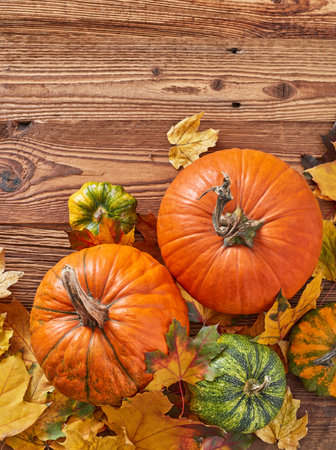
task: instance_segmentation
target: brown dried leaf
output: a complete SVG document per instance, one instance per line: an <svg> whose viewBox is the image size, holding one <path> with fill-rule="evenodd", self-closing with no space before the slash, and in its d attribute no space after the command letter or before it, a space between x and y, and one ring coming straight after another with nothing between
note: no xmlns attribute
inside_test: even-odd
<svg viewBox="0 0 336 450"><path fill-rule="evenodd" d="M336 158L335 144L336 138L336 121L332 128L327 135L321 135L322 140L328 150L320 157L315 157L307 154L301 155L301 161L304 169L308 169L324 163L334 161Z"/></svg>
<svg viewBox="0 0 336 450"><path fill-rule="evenodd" d="M294 450L299 447L299 440L306 436L308 430L307 429L308 417L307 413L302 418L298 419L295 417L300 406L300 400L293 399L293 397L289 387L287 387L286 395L282 406L277 416L265 427L255 432L258 437L265 442L272 444L277 443L279 449Z"/></svg>
<svg viewBox="0 0 336 450"><path fill-rule="evenodd" d="M198 133L199 124L204 112L200 113L184 119L170 129L167 134L168 141L173 145L169 152L169 160L176 170L181 166L186 167L199 158L200 154L207 151L209 147L214 147L218 139L218 134L219 130L209 129Z"/></svg>
<svg viewBox="0 0 336 450"><path fill-rule="evenodd" d="M239 332L239 334L246 335L253 337L257 336L263 332L265 328L265 315L262 311L261 313L259 313L257 318L255 322L250 326L246 326L242 328Z"/></svg>
<svg viewBox="0 0 336 450"><path fill-rule="evenodd" d="M157 217L151 212L144 215L138 214L137 218L136 229L143 236L143 240L137 241L134 243L134 247L138 248L140 250L148 253L161 263L163 262L160 249L158 245L157 236Z"/></svg>

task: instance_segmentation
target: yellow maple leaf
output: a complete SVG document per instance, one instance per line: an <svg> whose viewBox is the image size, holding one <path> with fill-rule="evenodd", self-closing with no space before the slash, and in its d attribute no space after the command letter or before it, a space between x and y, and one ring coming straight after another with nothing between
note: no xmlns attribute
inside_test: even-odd
<svg viewBox="0 0 336 450"><path fill-rule="evenodd" d="M321 292L322 275L320 274L309 283L308 283L303 292L296 307L293 309L287 299L280 293L272 307L267 313L265 319L265 330L253 341L263 344L270 345L275 344L286 336L296 321L298 321L305 313L311 309L316 308L316 302Z"/></svg>
<svg viewBox="0 0 336 450"><path fill-rule="evenodd" d="M321 195L326 196L330 199L336 200L336 161L330 162L318 165L305 171L309 173L317 184L321 193Z"/></svg>
<svg viewBox="0 0 336 450"><path fill-rule="evenodd" d="M11 353L15 353L19 351L23 353L23 359L27 367L30 368L32 364L37 362L32 349L30 337L29 324L30 317L28 312L24 306L18 300L14 300L8 304L0 303L0 313L7 313L4 324L4 328L8 330L13 330L13 334L10 344Z"/></svg>
<svg viewBox="0 0 336 450"><path fill-rule="evenodd" d="M12 294L11 293L7 288L14 284L25 274L21 271L11 271L5 272L5 254L4 250L1 246L0 249L0 298L5 298Z"/></svg>
<svg viewBox="0 0 336 450"><path fill-rule="evenodd" d="M43 441L54 440L64 436L62 428L67 419L80 408L83 407L87 414L92 414L94 410L94 406L71 399L66 397L56 390L48 397L48 407L37 421L33 425L33 430L36 437Z"/></svg>
<svg viewBox="0 0 336 450"><path fill-rule="evenodd" d="M277 443L279 449L294 450L299 447L299 440L306 436L307 430L308 417L307 413L302 418L298 419L295 417L300 406L300 400L293 399L293 397L289 387L287 387L285 398L282 406L277 416L265 427L255 432L258 437L265 442L273 444Z"/></svg>
<svg viewBox="0 0 336 450"><path fill-rule="evenodd" d="M8 436L12 436L22 432L34 423L47 407L46 405L25 402L23 398L29 383L30 377L20 354L1 359L0 364L0 440Z"/></svg>
<svg viewBox="0 0 336 450"><path fill-rule="evenodd" d="M114 446L115 437L105 437L107 438L97 437L97 433L104 428L104 423L95 419L94 417L83 419L77 419L69 423L65 424L62 431L63 431L66 437L64 442L53 443L52 446L54 450L58 449L81 450L97 450L95 449L104 450L119 448ZM125 446L126 450L129 447Z"/></svg>
<svg viewBox="0 0 336 450"><path fill-rule="evenodd" d="M161 391L152 391L138 394L131 398L124 400L121 407L117 408L110 406L102 406L103 411L107 417L106 425L119 436L125 432L135 448L150 450L161 450L184 449L193 450L200 449L197 440L206 435L223 435L220 429L202 424L186 418L174 419L168 416L164 415L171 409L172 405L166 396Z"/></svg>
<svg viewBox="0 0 336 450"><path fill-rule="evenodd" d="M24 400L34 403L39 403L43 404L47 402L48 397L48 393L54 391L54 387L50 384L43 372L42 368L36 363L33 363L29 371L31 375L30 383L29 384L27 390L25 394Z"/></svg>
<svg viewBox="0 0 336 450"><path fill-rule="evenodd" d="M198 133L199 124L204 112L200 113L184 119L170 129L167 134L168 141L173 145L169 152L169 162L177 169L181 166L186 167L199 158L200 154L207 151L209 147L214 147L218 139L218 134L219 130L209 129Z"/></svg>
<svg viewBox="0 0 336 450"><path fill-rule="evenodd" d="M0 356L5 353L8 349L10 344L9 342L13 334L13 330L9 329L4 329L4 324L7 313L3 313L1 314L0 315Z"/></svg>
<svg viewBox="0 0 336 450"><path fill-rule="evenodd" d="M132 246L135 240L135 228L134 228L127 233L128 234L123 234L119 242L119 244L124 245L128 245Z"/></svg>
<svg viewBox="0 0 336 450"><path fill-rule="evenodd" d="M316 198L329 201L332 201L332 199L331 199L327 196L326 195L322 195L322 194L318 186L317 186L312 190L314 191L312 191Z"/></svg>
<svg viewBox="0 0 336 450"><path fill-rule="evenodd" d="M318 263L313 275L315 275L322 272L322 277L330 281L336 281L336 229L334 224L332 220L323 220L323 238L322 247Z"/></svg>
<svg viewBox="0 0 336 450"><path fill-rule="evenodd" d="M30 426L28 429L14 436L6 438L5 443L7 444L15 450L45 450L45 443L37 438L34 434Z"/></svg>

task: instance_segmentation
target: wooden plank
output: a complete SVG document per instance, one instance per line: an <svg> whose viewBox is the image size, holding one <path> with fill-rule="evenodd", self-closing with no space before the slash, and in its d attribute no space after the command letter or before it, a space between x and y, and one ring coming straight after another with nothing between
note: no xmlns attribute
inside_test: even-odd
<svg viewBox="0 0 336 450"><path fill-rule="evenodd" d="M23 0L15 2L8 0L2 0L2 21L16 27L22 26L22 22L31 28L48 27L51 33L56 29L66 28L72 33L80 31L107 33L113 27L121 33L128 32L144 36L193 35L199 37L213 36L220 37L234 36L241 37L245 36L283 38L290 37L309 37L329 38L336 35L336 6L334 0L230 0L160 0L144 0L140 2L136 0L111 1L75 0L60 1L44 0Z"/></svg>
<svg viewBox="0 0 336 450"><path fill-rule="evenodd" d="M165 134L173 123L166 121L110 121L98 122L79 121L71 123L63 122L6 123L2 127L3 138L0 142L0 215L2 223L13 224L68 223L67 201L69 196L86 181L109 181L115 184L120 184L139 199L139 212L158 211L160 201L166 189L177 173L168 160L169 144ZM243 125L239 122L213 121L206 120L201 125L203 129L209 126L220 129L220 139L215 149L236 147L245 148L255 148L272 153L288 162L298 170L302 170L300 163L300 154L305 153L320 155L325 151L319 133L326 134L331 127L332 123L248 122ZM328 202L323 207L326 215L332 206Z"/></svg>
<svg viewBox="0 0 336 450"><path fill-rule="evenodd" d="M0 244L5 248L6 262L6 270L21 270L25 272L24 277L19 280L17 284L10 288L16 298L21 301L24 305L30 309L35 295L36 290L45 273L52 267L62 258L72 252L67 236L66 230L70 230L69 224L59 225L57 226L53 225L36 227L26 226L4 225L0 224ZM318 304L336 301L336 288L333 282L323 281L323 289ZM242 319L240 323L252 323L256 316L254 315ZM291 303L295 306L301 294L301 291L292 298ZM136 239L140 239L139 235Z"/></svg>
<svg viewBox="0 0 336 450"><path fill-rule="evenodd" d="M335 119L336 103L336 60L334 56L336 40L277 40L267 39L241 40L232 38L221 40L213 38L200 40L194 37L159 37L155 39L146 37L136 38L131 35L119 35L113 28L107 35L78 33L73 34L62 29L52 34L46 24L44 32L36 31L23 23L20 29L13 30L5 23L0 36L0 96L1 100L0 119L41 120L51 118L58 120L73 119L175 120L179 116L184 117L198 110L205 110L209 119L265 121L275 120L306 121L331 121Z"/></svg>

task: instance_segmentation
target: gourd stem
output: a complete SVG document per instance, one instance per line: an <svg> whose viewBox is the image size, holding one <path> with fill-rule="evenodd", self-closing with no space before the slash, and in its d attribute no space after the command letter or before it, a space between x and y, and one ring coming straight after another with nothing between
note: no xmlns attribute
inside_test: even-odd
<svg viewBox="0 0 336 450"><path fill-rule="evenodd" d="M328 352L322 356L312 361L314 362L311 362L315 365L321 365L329 367L333 366L334 364L332 360L332 358L336 356L336 346L335 346Z"/></svg>
<svg viewBox="0 0 336 450"><path fill-rule="evenodd" d="M102 328L108 317L108 309L106 305L100 304L84 291L73 268L69 265L65 265L62 270L62 282L71 302L76 310L84 326L97 327Z"/></svg>
<svg viewBox="0 0 336 450"><path fill-rule="evenodd" d="M264 223L260 220L251 220L247 217L239 206L236 209L233 213L229 213L223 214L223 210L227 203L233 199L230 189L230 185L231 183L228 174L223 173L223 182L221 186L214 186L203 193L198 200L202 198L206 194L211 191L215 192L218 196L212 218L213 225L215 230L218 235L224 238L223 243L223 247L228 247L241 244L253 248L253 241L257 231Z"/></svg>
<svg viewBox="0 0 336 450"><path fill-rule="evenodd" d="M265 376L263 383L259 384L253 379L249 379L245 384L244 390L247 395L251 395L266 389L268 388L271 382L271 377L267 376Z"/></svg>
<svg viewBox="0 0 336 450"><path fill-rule="evenodd" d="M223 210L225 206L229 201L233 199L230 189L230 185L231 183L228 174L222 172L223 176L223 182L221 186L215 186L209 189L202 194L199 198L200 199L209 192L214 191L217 195L217 201L213 213L212 217L213 225L217 234L222 235L223 231L220 224L220 220Z"/></svg>

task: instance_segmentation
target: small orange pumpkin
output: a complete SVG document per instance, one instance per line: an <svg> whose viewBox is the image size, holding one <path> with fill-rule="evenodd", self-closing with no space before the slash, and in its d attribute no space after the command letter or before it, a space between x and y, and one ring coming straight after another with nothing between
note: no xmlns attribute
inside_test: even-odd
<svg viewBox="0 0 336 450"><path fill-rule="evenodd" d="M292 297L302 286L312 273L317 263L322 243L322 218L318 204L303 177L286 163L272 155L254 150L231 149L216 152L199 159L179 173L168 189L161 203L158 220L158 240L163 258L168 268L187 292L205 306L221 312L232 314L249 314L267 310L273 302L280 289L287 298Z"/></svg>
<svg viewBox="0 0 336 450"><path fill-rule="evenodd" d="M105 244L76 252L63 258L46 274L37 291L32 309L30 326L32 346L37 359L49 381L61 392L69 397L95 404L119 404L122 398L130 396L143 389L152 379L152 375L146 372L145 353L159 349L167 354L165 334L174 318L188 329L188 318L186 305L168 270L149 255L132 247L112 244Z"/></svg>

